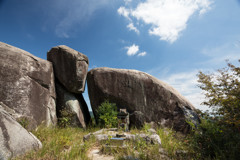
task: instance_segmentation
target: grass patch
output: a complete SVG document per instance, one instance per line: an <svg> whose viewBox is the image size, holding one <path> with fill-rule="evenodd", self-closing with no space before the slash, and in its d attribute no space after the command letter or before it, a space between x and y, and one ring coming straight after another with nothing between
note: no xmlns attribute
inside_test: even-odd
<svg viewBox="0 0 240 160"><path fill-rule="evenodd" d="M85 142L83 142L83 136L89 133L90 132L97 130L97 128L93 128L91 129L85 130L78 128L59 128L57 127L53 128L39 127L36 131L32 131L33 134L41 141L43 146L42 149L28 153L26 155L19 157L15 158L18 160L30 160L35 159L33 160L60 159L79 159L86 160L88 159L86 155L87 150L95 143L95 139L90 139L89 141Z"/></svg>
<svg viewBox="0 0 240 160"><path fill-rule="evenodd" d="M159 150L163 147L165 155L167 155L172 159L187 159L186 156L180 156L176 154L178 150L188 150L185 142L177 138L177 133L169 129L157 129L157 134L160 136L162 143L161 147L157 144L153 145L149 144L144 140L140 139L136 141L126 141L126 148L122 149L118 148L113 148L107 149L104 143L99 143L93 138L87 141L83 142L83 136L91 132L95 132L101 128L93 128L85 130L83 129L66 127L68 128L59 128L57 127L53 128L39 127L37 130L32 132L35 136L36 135L43 145L43 148L37 151L30 152L22 156L16 158L14 159L21 160L28 160L32 159L36 160L59 159L69 159L88 160L87 154L88 150L96 146L101 148L104 154L108 154L120 160L126 159L126 157L138 158L140 160L156 160L163 159L163 152ZM142 130L134 129L131 130L131 134L148 133L149 126L145 126Z"/></svg>

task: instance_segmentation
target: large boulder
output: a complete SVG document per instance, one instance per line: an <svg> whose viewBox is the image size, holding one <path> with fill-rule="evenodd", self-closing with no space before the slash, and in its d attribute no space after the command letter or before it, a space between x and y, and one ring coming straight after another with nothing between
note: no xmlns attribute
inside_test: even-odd
<svg viewBox="0 0 240 160"><path fill-rule="evenodd" d="M71 92L76 93L83 93L85 88L85 83L88 70L88 57L83 54L64 45L54 47L49 51L47 55L47 59L53 63L53 66L56 78L58 79L61 84L63 84L66 89Z"/></svg>
<svg viewBox="0 0 240 160"><path fill-rule="evenodd" d="M91 118L90 115L87 104L86 103L82 95L83 94L76 94L68 92L60 83L56 82L57 103L57 114L59 119L61 120L61 118L67 117L69 118L69 122L71 126L76 127L86 128L87 124L89 123Z"/></svg>
<svg viewBox="0 0 240 160"><path fill-rule="evenodd" d="M141 128L143 127L146 121L145 116L142 112L138 111L133 111L135 112L131 113L129 119L130 117L131 124L130 122L130 127L135 126L133 127Z"/></svg>
<svg viewBox="0 0 240 160"><path fill-rule="evenodd" d="M0 42L0 102L2 102L6 105L11 107L16 113L15 115L19 116L14 118L26 118L29 122L29 128L34 128L44 122L48 125L55 125L57 121L56 117L55 98L56 100L53 69L51 63L45 60L38 58L27 52L18 48L9 45L4 43Z"/></svg>
<svg viewBox="0 0 240 160"><path fill-rule="evenodd" d="M32 150L36 150L42 147L42 145L40 141L32 134L22 127L9 113L4 110L1 104L0 105L0 159L3 160L7 160L13 157L24 154L25 153Z"/></svg>
<svg viewBox="0 0 240 160"><path fill-rule="evenodd" d="M192 104L188 101L181 95L177 91L167 84L161 81L146 73L134 70L118 69L106 68L96 68L89 71L87 79L89 96L92 108L96 117L96 111L102 102L103 102L107 99L111 102L117 105L118 109L122 108L126 108L129 113L134 115L136 113L143 113L144 117L140 115L135 116L142 124L141 120L145 119L146 122L155 122L155 123L165 127L173 127L176 131L180 131L186 133L189 131L190 127L186 120L191 121L195 124L199 123L199 119ZM130 118L130 123L136 124Z"/></svg>

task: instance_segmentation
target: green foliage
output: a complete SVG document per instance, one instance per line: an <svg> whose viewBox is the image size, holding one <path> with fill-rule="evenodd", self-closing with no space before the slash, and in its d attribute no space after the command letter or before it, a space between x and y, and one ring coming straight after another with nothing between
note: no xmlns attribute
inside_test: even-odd
<svg viewBox="0 0 240 160"><path fill-rule="evenodd" d="M22 156L16 158L14 159L21 160L41 160L62 159L71 159L86 160L90 159L87 156L87 152L96 142L97 141L93 138L85 142L83 140L83 136L87 134L96 130L97 128L85 130L80 128L71 128L67 127L63 128L54 127L48 128L44 127L40 127L36 130L32 131L33 134L42 142L43 146L40 150L30 152Z"/></svg>
<svg viewBox="0 0 240 160"><path fill-rule="evenodd" d="M117 108L117 107L115 103L111 103L107 100L103 102L99 107L97 111L98 122L101 127L106 127L108 128L117 127L117 122L118 124L117 117L117 113L118 115Z"/></svg>
<svg viewBox="0 0 240 160"><path fill-rule="evenodd" d="M27 153L25 155L15 158L21 160L27 160L60 159L73 159L86 160L90 159L87 156L90 150L97 147L98 148L104 147L106 143L99 143L92 137L87 141L83 141L83 136L90 132L94 132L100 128L88 128L88 130L77 128L72 128L68 127L62 128L56 127L48 128L44 127L40 127L36 130L31 132L42 142L43 146L40 150ZM175 153L178 149L186 149L182 140L175 139L176 133L170 130L162 129L158 129L157 132L160 136L162 141L161 147L158 144L154 145L147 143L146 140L140 138L135 141L126 141L126 148L117 148L103 148L103 153L112 155L116 159L120 159L124 160L129 157L141 160L159 160L163 153L158 150L162 147L166 150L169 155L171 159L183 159L176 156ZM144 132L144 130L134 130L134 133L139 134ZM169 153L168 150L172 150Z"/></svg>
<svg viewBox="0 0 240 160"><path fill-rule="evenodd" d="M27 117L21 117L17 119L17 121L20 125L26 129L28 129L29 121Z"/></svg>
<svg viewBox="0 0 240 160"><path fill-rule="evenodd" d="M240 134L235 130L224 125L219 125L218 121L215 120L215 119L208 116L204 116L206 117L202 118L201 123L195 131L194 134L189 137L190 142L189 144L191 148L195 151L195 155L198 160L198 158L211 159L238 159L239 156L240 158Z"/></svg>
<svg viewBox="0 0 240 160"><path fill-rule="evenodd" d="M237 127L235 128L240 128L240 67L237 67L230 63L228 63L226 67L217 71L217 74L204 74L203 72L199 72L198 77L199 78L198 82L200 83L199 87L203 90L205 91L206 100L203 104L211 107L213 111L212 114L217 118L219 122L224 123L227 125Z"/></svg>
<svg viewBox="0 0 240 160"><path fill-rule="evenodd" d="M234 64L228 63L226 68L220 69L214 74L206 74L199 72L198 76L200 85L199 86L205 93L206 101L202 103L211 107L212 111L210 112L206 112L199 114L202 116L201 123L195 131L190 138L191 146L195 151L196 158L213 159L238 159L240 156L240 97L240 67L236 67Z"/></svg>
<svg viewBox="0 0 240 160"><path fill-rule="evenodd" d="M63 127L69 127L71 123L72 119L74 115L72 112L66 109L62 109L61 111L60 109L60 117L58 119L58 126Z"/></svg>
<svg viewBox="0 0 240 160"><path fill-rule="evenodd" d="M160 137L162 145L163 148L165 149L169 156L173 158L174 159L184 159L186 155L176 155L177 151L189 151L190 149L188 145L188 143L189 141L183 136L181 134L174 131L170 129L166 128L159 128L158 130L157 128L157 133ZM182 157L179 157L180 156Z"/></svg>
<svg viewBox="0 0 240 160"><path fill-rule="evenodd" d="M146 123L145 123L142 129L145 133L148 133L148 131L151 127L151 125Z"/></svg>

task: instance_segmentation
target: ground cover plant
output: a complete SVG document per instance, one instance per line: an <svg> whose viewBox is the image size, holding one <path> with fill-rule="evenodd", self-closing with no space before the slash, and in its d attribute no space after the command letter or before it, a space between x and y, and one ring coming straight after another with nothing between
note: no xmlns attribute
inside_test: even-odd
<svg viewBox="0 0 240 160"><path fill-rule="evenodd" d="M16 158L14 159L21 160L28 160L32 159L36 160L57 159L73 159L88 160L87 154L90 149L94 147L98 147L102 148L103 153L111 155L117 159L126 159L126 157L133 157L137 158L141 160L158 160L163 153L163 152L159 152L159 148L162 148L159 145L151 145L147 144L144 140L140 139L135 142L128 142L126 150L113 149L107 152L104 152L104 143L98 143L93 137L88 141L83 141L83 136L91 132L95 132L101 128L95 127L84 130L79 128L63 127L65 128L55 127L51 128L43 127L39 127L36 131L32 131L34 135L36 135L43 144L43 148L37 151L33 151L22 156ZM178 134L170 129L157 129L157 133L158 133L162 141L162 147L164 150L164 153L173 159L179 159L184 156L180 156L176 154L177 151L187 149L187 147L185 143L174 137ZM135 134L140 133L147 133L146 129L149 128L147 125L141 129L132 129L131 133Z"/></svg>
<svg viewBox="0 0 240 160"><path fill-rule="evenodd" d="M15 159L23 160L28 159L28 160L32 159L37 160L42 160L63 159L79 159L86 160L88 159L86 155L87 150L95 143L94 139L90 139L89 141L85 142L83 142L83 136L88 133L97 130L97 128L85 130L79 128L75 128L65 127L66 128L54 127L50 128L44 127L40 127L36 130L31 132L41 141L43 146L42 149L28 153L26 155L18 157Z"/></svg>

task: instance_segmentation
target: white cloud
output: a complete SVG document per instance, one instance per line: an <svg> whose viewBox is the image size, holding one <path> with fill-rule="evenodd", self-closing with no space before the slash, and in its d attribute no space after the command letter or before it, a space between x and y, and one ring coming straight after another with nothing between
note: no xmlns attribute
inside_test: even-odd
<svg viewBox="0 0 240 160"><path fill-rule="evenodd" d="M141 32L135 27L133 23L128 23L130 24L126 27L131 31L132 30L136 32L138 34Z"/></svg>
<svg viewBox="0 0 240 160"><path fill-rule="evenodd" d="M139 56L144 56L148 53L144 52L142 52L137 55Z"/></svg>
<svg viewBox="0 0 240 160"><path fill-rule="evenodd" d="M125 47L126 50L127 48L127 53L125 53L129 56L133 56L136 55L142 57L146 55L148 53L144 51L140 53L138 53L139 51L139 46L134 44L133 45Z"/></svg>
<svg viewBox="0 0 240 160"><path fill-rule="evenodd" d="M130 12L130 10L126 9L126 8L121 6L118 10L118 13L126 18L130 20L129 16Z"/></svg>
<svg viewBox="0 0 240 160"><path fill-rule="evenodd" d="M177 40L181 32L186 28L189 19L194 13L198 13L201 15L208 11L213 0L147 0L144 2L140 2L135 9L133 8L128 9L122 6L119 8L118 13L131 20L135 19L139 22L143 22L151 26L149 30L149 34L159 36L161 40L167 41L171 43Z"/></svg>
<svg viewBox="0 0 240 160"><path fill-rule="evenodd" d="M136 55L139 50L139 46L134 44L132 46L126 47L125 47L127 50L127 55L130 56Z"/></svg>

